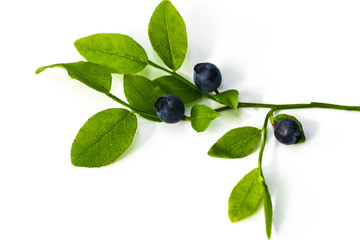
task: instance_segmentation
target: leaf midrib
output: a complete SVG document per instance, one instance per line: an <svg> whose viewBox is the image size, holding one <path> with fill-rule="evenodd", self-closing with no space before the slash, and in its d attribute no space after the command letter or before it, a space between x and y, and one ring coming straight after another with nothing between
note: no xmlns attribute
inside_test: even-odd
<svg viewBox="0 0 360 240"><path fill-rule="evenodd" d="M229 147L231 148L237 145L242 143L247 140L251 139L255 136L261 134L261 131L258 131L258 132L241 141L240 142L236 142ZM240 149L246 148L246 146L241 148Z"/></svg>
<svg viewBox="0 0 360 240"><path fill-rule="evenodd" d="M109 51L102 49L94 48L89 46L85 44L78 43L78 46L82 46L83 47L94 51L98 51L103 52L109 54L115 55L119 57L128 59L145 64L148 64L147 61L143 61L142 59L135 58L132 56L124 55L126 54L121 55L118 53L114 51L114 52Z"/></svg>
<svg viewBox="0 0 360 240"><path fill-rule="evenodd" d="M152 105L155 103L149 99L136 85L136 83L135 85L131 79L131 77L129 78L128 76L127 80L129 80L129 81L137 91L141 93L141 95L142 95L149 101L150 105Z"/></svg>
<svg viewBox="0 0 360 240"><path fill-rule="evenodd" d="M205 119L203 118L207 119L211 119L212 120L220 116L218 115L210 115L212 116L208 115L210 116L195 117L190 117L193 119Z"/></svg>
<svg viewBox="0 0 360 240"><path fill-rule="evenodd" d="M172 63L172 68L175 68L174 58L172 52L172 48L170 43L169 28L168 30L167 18L166 11L167 5L165 5L169 3L165 3L164 8L164 20L166 28L166 34L169 45L169 50Z"/></svg>
<svg viewBox="0 0 360 240"><path fill-rule="evenodd" d="M243 199L242 197L241 201L235 201L233 202L239 204L237 205L242 205L244 202L247 195L249 194L250 190L254 184L255 180L256 180L256 176L258 171L256 171L255 176L252 180L250 186L245 193ZM241 217L239 220L242 219ZM238 216L237 214L236 216Z"/></svg>
<svg viewBox="0 0 360 240"><path fill-rule="evenodd" d="M95 85L99 88L104 90L105 92L109 92L109 90L108 90L102 86L97 83L93 81L92 81L84 75L79 72L70 66L71 65L63 64L66 66L74 72L79 75L83 78Z"/></svg>
<svg viewBox="0 0 360 240"><path fill-rule="evenodd" d="M82 154L78 158L74 160L74 163L78 162L79 158L80 159L96 145L104 139L107 135L111 134L113 130L117 128L122 122L126 120L126 118L130 116L131 114L131 112L130 112L119 122L109 131L97 141L93 144Z"/></svg>

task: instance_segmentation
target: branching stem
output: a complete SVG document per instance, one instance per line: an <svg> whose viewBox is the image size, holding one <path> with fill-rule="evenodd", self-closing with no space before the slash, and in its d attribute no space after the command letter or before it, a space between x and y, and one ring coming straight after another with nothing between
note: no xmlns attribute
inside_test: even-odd
<svg viewBox="0 0 360 240"><path fill-rule="evenodd" d="M262 129L262 140L259 154L258 163L259 173L262 178L263 178L262 167L262 158L266 142L267 136L267 124L269 120L270 116L272 116L272 115L274 111L272 108L267 114L264 121Z"/></svg>
<svg viewBox="0 0 360 240"><path fill-rule="evenodd" d="M134 112L144 116L147 116L151 118L154 118L154 116L150 114L146 113L145 113L134 108L127 103L122 100L116 96L112 94L109 92L108 92L104 94L106 94L106 95L115 101L126 107L130 109Z"/></svg>
<svg viewBox="0 0 360 240"><path fill-rule="evenodd" d="M342 110L355 111L360 111L360 106L349 106L332 104L326 103L314 102L302 104L275 104L257 103L243 102L239 102L238 104L238 108L246 108L250 107L255 108L270 108L274 111L278 110L293 109L317 108L318 108ZM230 110L231 108L227 106L215 109L218 112L226 110Z"/></svg>
<svg viewBox="0 0 360 240"><path fill-rule="evenodd" d="M174 71L172 71L155 63L150 60L147 61L148 65L149 65L153 67L161 70L164 71L174 77L178 79L182 82L189 86L190 87L197 92L202 94L205 97L210 99L215 100L213 96L213 95L206 93L203 92L198 89L195 85L179 74Z"/></svg>

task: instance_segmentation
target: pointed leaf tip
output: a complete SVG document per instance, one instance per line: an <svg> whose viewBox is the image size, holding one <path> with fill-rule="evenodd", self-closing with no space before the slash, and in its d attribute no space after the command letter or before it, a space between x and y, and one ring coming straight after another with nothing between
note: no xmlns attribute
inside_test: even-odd
<svg viewBox="0 0 360 240"><path fill-rule="evenodd" d="M215 95L214 96L215 100L225 105L226 105L235 110L237 110L239 93L237 90L233 89L229 90L228 90Z"/></svg>
<svg viewBox="0 0 360 240"><path fill-rule="evenodd" d="M175 71L180 68L185 58L186 53L188 45L187 40L187 36L185 23L181 16L173 5L170 1L165 0L158 5L153 13L149 23L148 29L148 33L151 44L154 50L159 56L164 63L171 69Z"/></svg>
<svg viewBox="0 0 360 240"><path fill-rule="evenodd" d="M202 132L206 130L212 121L216 118L220 116L220 114L211 108L205 105L201 105L197 104L192 107L191 112L191 124L194 130L198 132Z"/></svg>
<svg viewBox="0 0 360 240"><path fill-rule="evenodd" d="M145 68L147 64L148 58L146 53L142 46L129 36L123 34L113 33L98 33L100 34L95 34L76 40L74 44L77 50L87 61L102 65L114 70L114 73L125 74L133 74L138 72Z"/></svg>
<svg viewBox="0 0 360 240"><path fill-rule="evenodd" d="M213 157L226 158L242 158L252 153L258 146L261 139L261 135L262 131L260 129L253 127L239 127L241 128L236 128L229 131L225 134L212 146L208 152L208 156L209 155Z"/></svg>
<svg viewBox="0 0 360 240"><path fill-rule="evenodd" d="M137 127L137 120L135 115L126 109L116 108L113 108L104 110L94 115L82 126L74 140L71 149L71 161L74 166L87 167L99 167L107 165L113 162L120 157L131 144L133 140Z"/></svg>
<svg viewBox="0 0 360 240"><path fill-rule="evenodd" d="M264 197L264 190L261 182L259 179L258 168L255 168L243 177L236 185L233 189L230 195L228 202L229 209L228 210L228 215L231 222L236 222L241 220L253 214L259 208L260 204Z"/></svg>

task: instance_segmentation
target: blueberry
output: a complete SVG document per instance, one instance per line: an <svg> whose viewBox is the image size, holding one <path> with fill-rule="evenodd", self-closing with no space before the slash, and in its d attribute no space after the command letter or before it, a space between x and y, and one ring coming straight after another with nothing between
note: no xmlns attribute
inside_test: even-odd
<svg viewBox="0 0 360 240"><path fill-rule="evenodd" d="M302 131L300 126L298 122L292 119L288 118L283 118L285 119L282 119L277 123L275 127L274 134L277 140L281 143L287 145L296 144L301 138Z"/></svg>
<svg viewBox="0 0 360 240"><path fill-rule="evenodd" d="M159 98L155 104L156 112L158 116L163 122L170 123L174 123L178 122L183 119L185 110L184 104L180 98L174 95L169 94L163 96Z"/></svg>
<svg viewBox="0 0 360 240"><path fill-rule="evenodd" d="M217 90L221 83L222 78L221 75L220 71L214 64L210 63L199 63L195 65L194 70L194 81L196 85L202 92L209 93Z"/></svg>

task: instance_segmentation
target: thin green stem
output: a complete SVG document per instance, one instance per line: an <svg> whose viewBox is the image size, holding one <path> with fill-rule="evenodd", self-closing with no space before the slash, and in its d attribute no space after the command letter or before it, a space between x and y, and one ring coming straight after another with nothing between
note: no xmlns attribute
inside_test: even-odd
<svg viewBox="0 0 360 240"><path fill-rule="evenodd" d="M258 163L259 177L262 184L264 188L264 195L265 193L264 202L264 209L265 219L266 233L269 240L271 236L272 227L273 211L273 210L270 193L269 192L262 170L262 158L265 147L267 136L267 125L270 117L270 119L271 119L273 115L274 109L271 109L267 114L264 121L262 129L262 140L259 154Z"/></svg>
<svg viewBox="0 0 360 240"><path fill-rule="evenodd" d="M336 109L341 110L356 111L360 111L360 106L350 106L340 105L325 103L316 102L296 104L272 104L260 103L242 102L238 102L238 108L252 107L255 108L269 108L275 110L296 109L315 108ZM205 97L216 101L213 95L200 91L197 87L185 78L179 74L174 71L172 71L155 63L148 59L147 63L151 66L166 72L172 76L175 77L181 81L186 84L194 90L200 93ZM227 106L225 106L214 110L218 112L233 109Z"/></svg>
<svg viewBox="0 0 360 240"><path fill-rule="evenodd" d="M105 93L106 95L115 101L128 108L134 111L136 110L134 109L127 103L120 99L116 96L112 94L109 92Z"/></svg>
<svg viewBox="0 0 360 240"><path fill-rule="evenodd" d="M147 116L151 118L155 118L153 117L155 116L147 113L145 113L134 108L127 103L122 100L116 96L112 94L109 92L104 94L106 94L106 95L115 101L126 107L130 109L134 112L144 116Z"/></svg>
<svg viewBox="0 0 360 240"><path fill-rule="evenodd" d="M270 116L272 116L272 115L274 111L272 108L267 114L264 121L262 129L262 140L259 154L258 163L259 173L262 178L263 178L262 167L262 158L265 147L267 136L267 124L269 120Z"/></svg>
<svg viewBox="0 0 360 240"><path fill-rule="evenodd" d="M202 94L203 96L213 100L215 100L213 96L211 94L205 93L199 90L195 85L185 78L179 74L174 71L172 71L159 65L155 63L150 60L148 60L147 63L151 66L155 68L159 69L166 72L167 73L176 78L190 87L197 92Z"/></svg>
<svg viewBox="0 0 360 240"><path fill-rule="evenodd" d="M331 104L327 103L313 102L305 104L275 104L257 103L243 102L239 102L238 104L238 108L244 108L248 107L257 108L270 108L274 110L274 111L278 110L295 109L315 108L334 109L341 110L356 111L360 111L360 106L350 106ZM231 108L227 106L215 109L218 112L226 110L230 110Z"/></svg>

